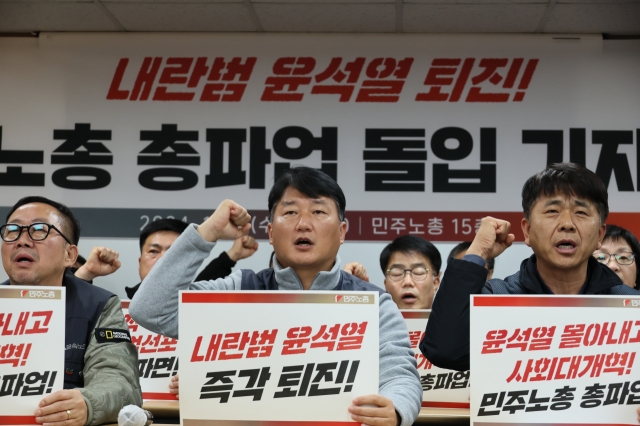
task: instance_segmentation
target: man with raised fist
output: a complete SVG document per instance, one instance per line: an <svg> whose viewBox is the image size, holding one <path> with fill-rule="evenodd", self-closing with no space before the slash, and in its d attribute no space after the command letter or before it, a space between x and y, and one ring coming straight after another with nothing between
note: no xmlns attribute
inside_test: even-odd
<svg viewBox="0 0 640 426"><path fill-rule="evenodd" d="M404 321L392 298L378 287L340 270L340 259L337 254L346 234L345 210L346 201L342 190L334 180L321 171L304 167L287 170L275 181L268 198L269 217L268 234L275 253L273 269L267 269L257 273L247 270L237 271L227 277L215 280L193 282L198 268L219 239L238 239L249 232L251 217L243 207L230 200L223 201L209 218L199 226L190 225L147 275L130 306L130 312L133 318L146 328L171 337L178 337L178 291L190 289L215 290L304 290L379 291L380 339L379 394L358 396L348 409L353 420L363 424L381 426L411 425L417 416L421 405L422 390Z"/></svg>
<svg viewBox="0 0 640 426"><path fill-rule="evenodd" d="M515 238L510 232L511 223L497 218L485 217L467 253L461 260L451 258L434 301L426 332L420 348L424 355L437 366L462 371L469 369L470 294L516 294L551 295L555 294L640 295L638 291L624 285L617 275L591 255L600 246L605 234L605 222L609 212L607 188L596 174L578 164L561 163L550 166L528 179L522 188L522 204L524 215L521 224L526 244L532 248L534 255L522 261L519 272L504 279L487 280L486 259L497 257L512 244Z"/></svg>

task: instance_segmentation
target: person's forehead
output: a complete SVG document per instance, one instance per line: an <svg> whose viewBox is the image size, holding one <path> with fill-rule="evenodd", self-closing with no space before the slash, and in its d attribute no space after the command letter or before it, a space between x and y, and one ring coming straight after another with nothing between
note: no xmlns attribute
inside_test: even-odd
<svg viewBox="0 0 640 426"><path fill-rule="evenodd" d="M412 251L408 252L396 251L391 254L388 267L389 267L395 264L405 266L407 267L416 264L424 264L430 269L432 268L432 264L429 258L418 252Z"/></svg>
<svg viewBox="0 0 640 426"><path fill-rule="evenodd" d="M541 194L536 201L536 205L544 206L545 205L567 203L573 205L582 205L580 206L590 207L594 205L592 201L586 198L577 196L572 194L556 193L551 195Z"/></svg>
<svg viewBox="0 0 640 426"><path fill-rule="evenodd" d="M12 213L7 222L22 224L28 224L39 221L48 222L55 220L59 223L62 223L61 213L54 207L44 203L30 203L19 207Z"/></svg>
<svg viewBox="0 0 640 426"><path fill-rule="evenodd" d="M288 187L283 194L281 198L278 203L278 207L284 207L294 205L310 204L313 205L326 205L332 207L337 207L335 202L331 197L323 196L311 197L292 187Z"/></svg>
<svg viewBox="0 0 640 426"><path fill-rule="evenodd" d="M171 245L179 236L179 234L173 231L165 230L160 230L162 231L157 231L149 235L146 239L144 245L158 244L161 245Z"/></svg>
<svg viewBox="0 0 640 426"><path fill-rule="evenodd" d="M602 246L601 249L605 247L611 248L614 250L618 250L623 249L628 251L632 251L630 246L625 239L621 238L615 239L607 238L602 242Z"/></svg>

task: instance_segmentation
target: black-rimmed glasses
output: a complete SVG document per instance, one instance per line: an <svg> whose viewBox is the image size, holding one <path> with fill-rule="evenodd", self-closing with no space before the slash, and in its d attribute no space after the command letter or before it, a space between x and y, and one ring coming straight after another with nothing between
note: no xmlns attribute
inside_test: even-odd
<svg viewBox="0 0 640 426"><path fill-rule="evenodd" d="M407 272L411 273L411 278L415 281L421 281L425 280L429 272L429 269L424 267L416 267L412 269L405 269L398 267L394 267L387 270L387 275L391 281L398 282L404 279Z"/></svg>
<svg viewBox="0 0 640 426"><path fill-rule="evenodd" d="M13 242L19 239L24 229L27 229L28 234L33 241L42 241L46 239L53 228L57 232L63 237L65 241L71 245L73 244L58 228L51 224L45 223L35 223L28 225L21 225L10 223L0 226L0 237L6 242Z"/></svg>
<svg viewBox="0 0 640 426"><path fill-rule="evenodd" d="M635 254L631 252L623 252L615 254L611 254L602 252L598 252L593 254L597 261L603 264L608 264L611 258L614 258L616 262L620 265L629 265L633 263L635 258Z"/></svg>

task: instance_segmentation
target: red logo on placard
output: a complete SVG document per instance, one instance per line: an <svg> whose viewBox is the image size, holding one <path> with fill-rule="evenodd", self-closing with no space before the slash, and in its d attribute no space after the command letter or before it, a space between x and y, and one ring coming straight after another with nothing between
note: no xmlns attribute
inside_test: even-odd
<svg viewBox="0 0 640 426"><path fill-rule="evenodd" d="M29 291L27 290L22 290L20 295L22 296L20 297L24 297L28 295Z"/></svg>
<svg viewBox="0 0 640 426"><path fill-rule="evenodd" d="M630 302L630 300L629 299L625 299L623 302L623 306L628 306Z"/></svg>
<svg viewBox="0 0 640 426"><path fill-rule="evenodd" d="M339 302L342 298L344 296L340 295L336 295L335 298L335 302Z"/></svg>

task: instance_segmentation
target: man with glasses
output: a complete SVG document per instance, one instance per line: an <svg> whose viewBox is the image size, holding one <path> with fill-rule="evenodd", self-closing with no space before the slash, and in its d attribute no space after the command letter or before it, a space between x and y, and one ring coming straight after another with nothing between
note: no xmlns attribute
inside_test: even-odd
<svg viewBox="0 0 640 426"><path fill-rule="evenodd" d="M178 338L178 291L190 289L209 290L310 290L379 291L379 394L356 395L348 409L353 420L362 424L381 426L410 426L417 416L421 405L422 390L405 323L391 297L379 288L340 270L340 259L337 254L346 234L345 210L346 200L342 190L335 181L323 172L305 167L297 167L283 173L275 182L269 195L268 206L270 213L268 228L269 240L275 251L273 269L266 269L257 273L247 270L236 271L227 277L208 281L194 281L198 268L219 239L237 239L248 233L251 226L251 218L245 208L230 200L223 201L206 221L197 226L193 224L188 227L148 274L130 305L130 314L142 326L155 332Z"/></svg>
<svg viewBox="0 0 640 426"><path fill-rule="evenodd" d="M637 266L637 256L640 251L640 244L637 239L629 230L613 224L607 224L606 231L601 247L592 254L601 263L608 266L611 270L617 274L625 285L640 290L640 270Z"/></svg>
<svg viewBox="0 0 640 426"><path fill-rule="evenodd" d="M69 426L94 425L117 421L117 415L123 406L131 404L141 405L142 401L138 377L137 352L130 340L125 338L107 340L101 336L107 331L117 331L124 335L129 335L118 297L105 290L94 286L64 271L75 263L78 253L79 225L72 213L66 206L46 198L33 196L21 199L11 209L4 224L0 228L2 262L9 279L1 285L21 285L62 286L66 288L65 354L64 389L46 396L34 410L36 422Z"/></svg>
<svg viewBox="0 0 640 426"><path fill-rule="evenodd" d="M440 280L441 255L436 247L425 239L411 235L405 235L397 238L383 249L380 256L380 265L385 277L384 282L386 290L400 309L431 309L435 292L439 286Z"/></svg>

